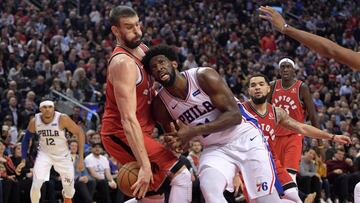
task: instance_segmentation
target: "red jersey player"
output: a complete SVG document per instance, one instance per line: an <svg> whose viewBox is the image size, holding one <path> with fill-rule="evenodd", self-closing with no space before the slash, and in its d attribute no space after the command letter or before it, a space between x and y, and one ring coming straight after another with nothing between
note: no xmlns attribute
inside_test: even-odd
<svg viewBox="0 0 360 203"><path fill-rule="evenodd" d="M267 139L274 158L279 179L285 192L285 198L287 198L297 202L301 201L297 195L297 191L289 189L296 187L296 186L285 169L277 159L279 156L276 151L278 142L277 132L277 128L281 127L286 130L289 129L296 133L303 134L313 138L332 140L344 144L350 143L350 138L346 136L329 134L314 127L295 120L288 115L286 111L281 108L277 107L268 103L266 99L270 91L269 81L268 81L267 77L261 74L255 74L249 78L249 88L248 90L251 100L244 103L245 108L258 119L258 123L262 129L265 137ZM291 136L298 136L294 134Z"/></svg>
<svg viewBox="0 0 360 203"><path fill-rule="evenodd" d="M306 116L308 116L313 126L319 128L315 109L308 86L300 80L295 79L295 64L290 58L283 58L279 63L281 79L271 83L271 91L268 98L274 106L284 109L290 117L304 124ZM295 181L295 176L298 170L301 157L302 147L303 135L287 129L279 127L277 128L275 133L276 137L276 143L274 151L281 163L287 170Z"/></svg>
<svg viewBox="0 0 360 203"><path fill-rule="evenodd" d="M171 183L172 186L169 198L169 202L189 202L188 190L191 189L191 175L182 162L161 144L151 137L154 127L154 123L151 117L150 108L151 100L154 94L152 88L152 83L149 76L143 68L141 60L144 55L147 48L141 41L142 33L140 27L139 18L136 12L132 8L125 6L119 6L112 9L110 13L111 28L112 32L116 37L117 45L113 52L109 62L106 91L106 98L105 111L102 120L102 127L101 131L103 144L107 152L122 164L133 161L137 161L140 166L137 182L132 187L134 191L133 195L140 198L153 194L160 193ZM149 188L155 192L148 192Z"/></svg>

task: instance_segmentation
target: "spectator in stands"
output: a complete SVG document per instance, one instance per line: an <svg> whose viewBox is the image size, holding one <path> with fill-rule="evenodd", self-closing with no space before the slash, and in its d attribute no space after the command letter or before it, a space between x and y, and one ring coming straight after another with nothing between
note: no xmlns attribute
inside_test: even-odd
<svg viewBox="0 0 360 203"><path fill-rule="evenodd" d="M316 196L315 201L318 202L320 201L321 191L321 178L320 174L317 173L317 167L315 164L315 159L317 155L314 149L308 149L304 154L301 160L300 165L299 175L297 183L298 183L299 190L307 194L311 193L316 192Z"/></svg>
<svg viewBox="0 0 360 203"><path fill-rule="evenodd" d="M74 106L73 109L73 113L69 116L76 124L80 125L84 125L84 121L81 115L81 108L78 106Z"/></svg>
<svg viewBox="0 0 360 203"><path fill-rule="evenodd" d="M332 192L333 198L331 199L334 199L334 195L338 197L340 201L344 201L347 200L349 192L348 187L348 182L349 174L353 172L354 170L352 165L352 161L348 159L344 160L345 158L345 153L343 149L339 148L334 155L333 160L330 160L326 162L327 168L327 177L329 181L329 182L333 188Z"/></svg>
<svg viewBox="0 0 360 203"><path fill-rule="evenodd" d="M81 89L79 87L78 89L77 81L73 79L71 79L70 84L66 91L66 96L70 97L70 98L78 100L80 102L82 102L85 98L85 97Z"/></svg>
<svg viewBox="0 0 360 203"><path fill-rule="evenodd" d="M187 157L190 162L191 166L191 168L190 170L192 174L193 189L192 192L193 201L198 202L204 201L202 196L200 188L199 175L199 166L200 154L202 150L202 148L201 143L197 140L193 140L190 144L190 151L188 156Z"/></svg>
<svg viewBox="0 0 360 203"><path fill-rule="evenodd" d="M91 178L91 177L88 173L87 169L84 168L84 170L80 172L76 170L76 165L78 158L78 144L77 140L71 140L69 143L70 150L73 162L74 162L75 177L75 191L76 191L73 199L75 203L79 203L81 202L88 203L92 203L93 201L93 197L95 190L96 185L95 180Z"/></svg>
<svg viewBox="0 0 360 203"><path fill-rule="evenodd" d="M92 153L85 157L85 165L88 170L90 175L96 182L96 189L97 193L98 201L104 203L117 202L119 201L112 201L110 194L114 192L116 197L120 195L117 189L117 185L112 176L110 171L109 160L105 156L101 155L102 151L102 143L94 143L92 146Z"/></svg>
<svg viewBox="0 0 360 203"><path fill-rule="evenodd" d="M4 114L6 115L10 115L12 120L12 124L17 127L19 127L22 122L21 112L20 111L18 107L17 97L11 97L9 100L8 107L4 109Z"/></svg>

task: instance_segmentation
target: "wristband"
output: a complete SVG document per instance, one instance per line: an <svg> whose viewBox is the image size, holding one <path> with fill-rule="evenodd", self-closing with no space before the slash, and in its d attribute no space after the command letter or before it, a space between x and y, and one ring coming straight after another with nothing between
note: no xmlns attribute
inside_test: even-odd
<svg viewBox="0 0 360 203"><path fill-rule="evenodd" d="M332 140L333 142L336 135L334 134L332 134L331 142Z"/></svg>

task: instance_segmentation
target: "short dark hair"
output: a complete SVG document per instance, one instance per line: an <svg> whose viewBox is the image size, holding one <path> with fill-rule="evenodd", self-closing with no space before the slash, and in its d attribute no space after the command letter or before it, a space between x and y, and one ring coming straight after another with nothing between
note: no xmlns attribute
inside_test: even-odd
<svg viewBox="0 0 360 203"><path fill-rule="evenodd" d="M248 84L249 87L250 85L250 80L255 77L263 77L265 81L269 86L270 82L267 76L261 73L256 73L252 75L249 77Z"/></svg>
<svg viewBox="0 0 360 203"><path fill-rule="evenodd" d="M109 16L110 20L112 26L118 26L119 24L119 18L124 17L130 17L137 16L137 12L132 8L127 6L118 6L114 8L111 11Z"/></svg>
<svg viewBox="0 0 360 203"><path fill-rule="evenodd" d="M145 70L149 73L151 73L150 62L152 58L159 55L163 55L171 61L176 61L179 65L179 60L178 55L171 46L163 44L152 47L150 50L148 50L142 60L142 64L143 64ZM180 70L180 65L178 68L179 72Z"/></svg>

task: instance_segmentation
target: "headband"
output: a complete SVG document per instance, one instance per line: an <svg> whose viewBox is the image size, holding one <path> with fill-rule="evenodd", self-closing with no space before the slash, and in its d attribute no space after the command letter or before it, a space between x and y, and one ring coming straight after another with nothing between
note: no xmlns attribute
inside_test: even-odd
<svg viewBox="0 0 360 203"><path fill-rule="evenodd" d="M42 108L44 106L50 106L54 107L54 102L49 100L44 100L46 101L41 102L39 108Z"/></svg>
<svg viewBox="0 0 360 203"><path fill-rule="evenodd" d="M288 58L284 58L281 60L280 61L278 65L280 67L282 63L286 62L291 64L293 67L293 68L297 69L297 66L295 66L295 62L292 60Z"/></svg>

